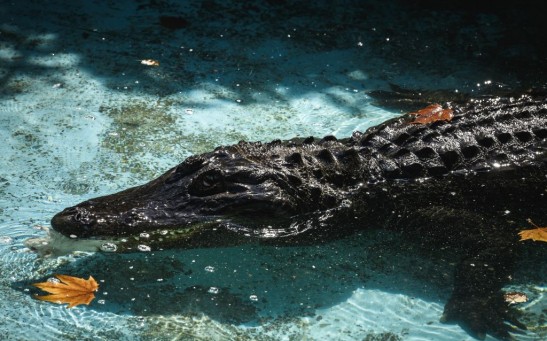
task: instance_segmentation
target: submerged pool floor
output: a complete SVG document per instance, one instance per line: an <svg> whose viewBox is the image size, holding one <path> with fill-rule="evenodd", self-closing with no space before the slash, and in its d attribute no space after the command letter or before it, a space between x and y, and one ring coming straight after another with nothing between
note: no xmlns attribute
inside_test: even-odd
<svg viewBox="0 0 547 341"><path fill-rule="evenodd" d="M412 5L380 1L251 2L243 1L31 1L0 5L0 180L0 339L5 340L335 340L472 340L459 326L438 322L450 292L454 263L450 255L432 256L396 234L373 230L324 245L294 248L254 247L115 254L78 253L54 259L41 259L23 245L27 238L44 236L52 215L77 202L146 182L191 155L243 140L264 141L331 134L343 138L400 114L400 109L369 95L373 91L399 87L459 96L507 93L545 86L545 50L529 21L504 8L472 10L464 5L438 6L425 1ZM546 315L547 305L544 248L529 248L511 289L527 292L531 300L518 306L530 331L515 337L519 340L539 340L547 338ZM101 288L92 304L71 309L35 300L32 284L59 273L98 279Z"/></svg>

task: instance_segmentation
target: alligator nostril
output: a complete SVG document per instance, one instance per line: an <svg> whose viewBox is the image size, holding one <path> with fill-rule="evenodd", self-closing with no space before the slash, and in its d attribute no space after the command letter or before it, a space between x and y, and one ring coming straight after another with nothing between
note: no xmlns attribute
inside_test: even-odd
<svg viewBox="0 0 547 341"><path fill-rule="evenodd" d="M73 225L74 223L78 223L83 224L87 223L88 218L88 214L87 210L81 208L75 207L71 207L65 209L61 212L55 215L52 219L52 226L56 229Z"/></svg>
<svg viewBox="0 0 547 341"><path fill-rule="evenodd" d="M67 236L72 235L76 235L80 237L84 236L88 227L93 223L93 217L87 209L80 207L71 207L65 209L61 212L57 214L52 218L51 223L53 229L62 234Z"/></svg>
<svg viewBox="0 0 547 341"><path fill-rule="evenodd" d="M75 222L80 223L86 223L88 219L89 214L87 210L83 208L72 208L69 210L65 210L65 213L67 213L72 216L72 220Z"/></svg>

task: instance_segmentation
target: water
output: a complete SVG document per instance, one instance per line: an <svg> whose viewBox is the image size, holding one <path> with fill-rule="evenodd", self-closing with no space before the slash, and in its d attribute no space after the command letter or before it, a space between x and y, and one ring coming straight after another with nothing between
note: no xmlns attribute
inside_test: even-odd
<svg viewBox="0 0 547 341"><path fill-rule="evenodd" d="M242 140L268 140L333 134L341 138L400 114L398 109L377 105L367 92L397 85L413 89L445 89L456 94L494 93L545 85L545 51L530 22L504 8L467 13L464 5L422 8L378 1L336 1L293 4L285 1L249 2L225 1L166 2L128 1L107 2L99 1L30 1L0 4L0 154L0 312L0 339L7 340L184 340L188 339L321 340L470 340L460 327L438 322L450 290L453 265L423 256L416 247L387 232L371 231L325 245L296 248L253 247L159 252L142 252L130 255L80 253L53 259L39 259L22 244L27 238L44 236L52 214L82 200L146 182L188 156ZM47 279L57 273L96 278L101 288L93 304L70 309L34 300L31 283ZM535 341L545 337L545 280L536 264L523 263L515 288L528 293L533 300L519 307L531 331L518 339ZM159 18L168 15L185 19L174 23L181 28L165 28ZM159 67L140 63L147 58L159 62Z"/></svg>

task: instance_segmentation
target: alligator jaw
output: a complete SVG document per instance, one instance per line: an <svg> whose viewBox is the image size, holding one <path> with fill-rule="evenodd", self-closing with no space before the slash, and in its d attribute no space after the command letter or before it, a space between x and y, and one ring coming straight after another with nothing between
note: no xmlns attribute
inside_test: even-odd
<svg viewBox="0 0 547 341"><path fill-rule="evenodd" d="M65 236L51 229L46 229L47 235L43 237L28 238L24 243L29 250L37 254L42 258L58 257L73 253L74 252L89 252L106 251L108 245L115 245L116 243L110 240L90 239L76 239Z"/></svg>

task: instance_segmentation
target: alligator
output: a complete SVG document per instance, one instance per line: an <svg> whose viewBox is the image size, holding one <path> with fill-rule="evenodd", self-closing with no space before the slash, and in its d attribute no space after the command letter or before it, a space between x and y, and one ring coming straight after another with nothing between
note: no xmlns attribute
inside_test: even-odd
<svg viewBox="0 0 547 341"><path fill-rule="evenodd" d="M328 136L318 139L312 137L270 142L240 142L234 145L218 147L211 152L192 156L149 183L109 195L88 200L63 210L52 218L51 225L58 233L75 239L108 240L112 250L127 251L236 246L246 243L282 246L318 244L344 237L363 229L386 228L419 238L426 245L438 249L459 249L463 255L455 269L453 293L445 306L442 321L458 323L474 337L483 338L488 334L500 339L509 339L512 332L525 329L504 300L502 288L510 279L522 243L518 239L518 232L529 218L539 223L547 220L547 97L522 96L482 98L444 104L452 111L451 119L417 123L414 116L405 114L343 139Z"/></svg>

